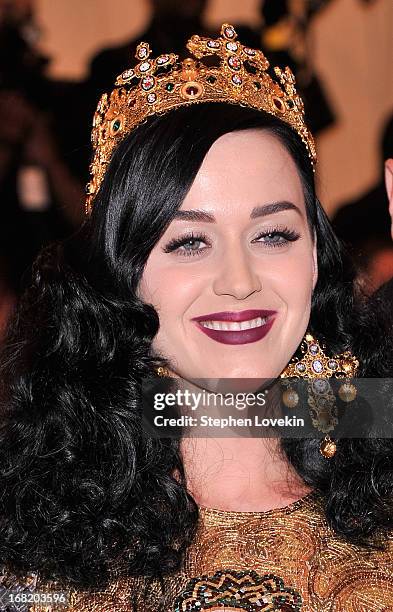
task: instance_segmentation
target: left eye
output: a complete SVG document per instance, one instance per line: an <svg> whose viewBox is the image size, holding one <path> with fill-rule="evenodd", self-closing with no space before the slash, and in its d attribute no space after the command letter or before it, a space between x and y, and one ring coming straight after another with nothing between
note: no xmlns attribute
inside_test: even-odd
<svg viewBox="0 0 393 612"><path fill-rule="evenodd" d="M193 238L187 240L182 243L181 247L186 251L195 251L199 250L198 245L204 244L202 240L197 238Z"/></svg>
<svg viewBox="0 0 393 612"><path fill-rule="evenodd" d="M257 239L257 241L260 241L272 243L276 243L287 242L287 240L284 235L276 232L271 232L267 234L264 234Z"/></svg>
<svg viewBox="0 0 393 612"><path fill-rule="evenodd" d="M283 246L291 242L297 241L300 236L297 232L290 230L286 230L284 231L275 231L265 232L259 235L253 242L260 242L272 247Z"/></svg>
<svg viewBox="0 0 393 612"><path fill-rule="evenodd" d="M173 252L178 255L182 255L189 256L198 255L204 251L208 246L207 239L202 235L190 235L182 238L173 240L164 248L164 252L168 253Z"/></svg>

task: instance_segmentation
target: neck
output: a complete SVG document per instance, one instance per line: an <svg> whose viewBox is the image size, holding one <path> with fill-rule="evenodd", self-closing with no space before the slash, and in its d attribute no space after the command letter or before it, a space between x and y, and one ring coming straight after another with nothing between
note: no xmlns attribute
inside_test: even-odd
<svg viewBox="0 0 393 612"><path fill-rule="evenodd" d="M199 505L225 510L252 511L263 511L284 506L302 497L311 491L290 465L280 449L278 438L242 438L182 438L180 445L188 490Z"/></svg>

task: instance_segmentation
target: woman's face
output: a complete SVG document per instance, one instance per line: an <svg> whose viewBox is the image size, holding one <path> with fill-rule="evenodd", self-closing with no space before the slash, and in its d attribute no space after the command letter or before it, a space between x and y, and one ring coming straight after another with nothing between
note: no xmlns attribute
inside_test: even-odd
<svg viewBox="0 0 393 612"><path fill-rule="evenodd" d="M141 300L153 305L159 314L160 328L152 343L154 351L169 359L176 374L184 378L276 378L285 367L303 338L309 321L312 292L317 280L316 246L313 242L307 222L303 189L295 164L286 149L276 137L263 130L251 129L225 134L216 141L208 152L196 177L175 218L150 253L138 290Z"/></svg>

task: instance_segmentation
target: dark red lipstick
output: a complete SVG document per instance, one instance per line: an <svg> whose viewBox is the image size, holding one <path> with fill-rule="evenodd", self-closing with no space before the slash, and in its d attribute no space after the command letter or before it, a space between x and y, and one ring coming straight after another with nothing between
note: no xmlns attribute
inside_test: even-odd
<svg viewBox="0 0 393 612"><path fill-rule="evenodd" d="M243 344L255 342L263 338L270 330L274 322L277 311L267 310L255 310L233 311L228 311L211 313L193 318L198 328L213 340L225 344ZM210 328L202 325L202 322L241 322L258 318L265 319L262 324L248 329L240 330L222 330Z"/></svg>

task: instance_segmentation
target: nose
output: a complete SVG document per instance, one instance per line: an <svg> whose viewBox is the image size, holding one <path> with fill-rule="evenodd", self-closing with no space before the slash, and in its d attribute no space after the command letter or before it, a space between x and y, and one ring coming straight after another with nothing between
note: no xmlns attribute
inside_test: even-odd
<svg viewBox="0 0 393 612"><path fill-rule="evenodd" d="M230 253L226 253L218 270L213 285L214 292L218 295L229 295L241 300L246 298L255 292L261 291L262 287L261 280L254 267L252 260L252 256L239 248L232 248Z"/></svg>

